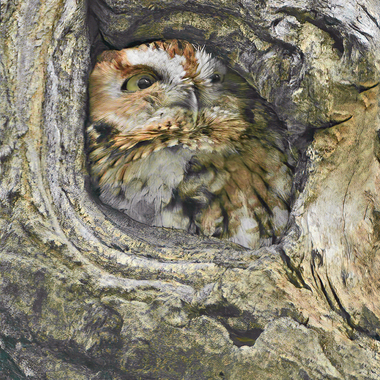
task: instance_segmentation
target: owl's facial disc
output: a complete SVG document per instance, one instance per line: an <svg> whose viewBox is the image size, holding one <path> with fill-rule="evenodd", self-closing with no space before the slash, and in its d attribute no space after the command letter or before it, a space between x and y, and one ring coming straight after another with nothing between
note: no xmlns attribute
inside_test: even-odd
<svg viewBox="0 0 380 380"><path fill-rule="evenodd" d="M226 66L203 49L186 42L170 41L157 41L136 47L119 51L112 51L104 52L100 58L91 75L90 90L90 108L92 121L105 123L113 126L123 133L139 133L143 130L151 130L159 122L158 117L162 114L162 122L167 122L169 117L172 117L172 124L179 123L181 119L191 129L212 126L213 120L220 122L222 118L235 118L239 112L237 103L229 96L230 78ZM213 116L218 108L224 112L218 114L218 120ZM199 120L203 120L199 126ZM205 124L206 119L209 124Z"/></svg>

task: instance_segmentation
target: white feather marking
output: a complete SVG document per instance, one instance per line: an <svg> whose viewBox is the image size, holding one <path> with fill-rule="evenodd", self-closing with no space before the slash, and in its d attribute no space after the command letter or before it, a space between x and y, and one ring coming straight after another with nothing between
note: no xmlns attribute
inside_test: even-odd
<svg viewBox="0 0 380 380"><path fill-rule="evenodd" d="M156 70L160 74L164 76L164 79L169 80L173 83L180 83L184 77L185 73L183 66L186 62L186 58L182 56L175 55L172 59L166 51L154 49L151 47L145 50L139 49L138 47L133 49L128 49L124 51L130 64L135 65L144 65L149 66Z"/></svg>
<svg viewBox="0 0 380 380"><path fill-rule="evenodd" d="M226 65L225 67L222 62L215 58L210 54L205 51L203 48L197 50L195 56L199 64L197 72L199 78L204 80L209 79L212 74L217 73L225 75L227 71Z"/></svg>

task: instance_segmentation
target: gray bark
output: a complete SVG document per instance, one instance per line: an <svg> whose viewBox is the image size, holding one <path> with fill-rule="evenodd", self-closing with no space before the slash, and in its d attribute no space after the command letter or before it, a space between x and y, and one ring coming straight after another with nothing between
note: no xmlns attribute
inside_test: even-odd
<svg viewBox="0 0 380 380"><path fill-rule="evenodd" d="M380 152L379 137L380 4L377 0L199 1L132 1L100 0L88 2L68 0L56 1L15 0L2 3L0 74L1 81L0 170L0 378L11 379L380 379L380 296L379 215ZM95 55L107 46L121 48L140 42L161 38L182 38L205 46L244 76L273 107L289 129L289 138L299 152L294 191L294 203L289 228L279 244L253 252L227 242L191 236L183 232L143 226L99 203L89 187L84 134L87 110L87 80Z"/></svg>

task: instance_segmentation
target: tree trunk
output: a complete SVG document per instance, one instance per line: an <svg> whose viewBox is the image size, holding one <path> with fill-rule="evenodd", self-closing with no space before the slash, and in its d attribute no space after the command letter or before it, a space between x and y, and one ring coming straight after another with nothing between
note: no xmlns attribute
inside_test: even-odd
<svg viewBox="0 0 380 380"><path fill-rule="evenodd" d="M377 0L334 0L176 1L137 2L125 0L63 1L5 0L1 7L0 232L0 379L380 379L380 318L380 224L380 148L379 133L380 6ZM120 48L158 38L182 38L205 46L245 77L270 104L288 127L290 141L299 154L294 177L294 203L288 229L278 244L254 252L221 240L190 236L184 232L143 226L97 201L89 184L84 133L87 114L87 79L97 53L107 48Z"/></svg>

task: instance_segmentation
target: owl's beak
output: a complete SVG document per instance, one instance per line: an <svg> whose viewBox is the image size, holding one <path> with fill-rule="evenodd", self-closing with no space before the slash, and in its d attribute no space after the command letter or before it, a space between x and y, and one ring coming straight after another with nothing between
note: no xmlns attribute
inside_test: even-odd
<svg viewBox="0 0 380 380"><path fill-rule="evenodd" d="M197 123L198 115L198 110L199 106L197 97L195 91L194 87L192 85L184 87L179 92L178 90L171 95L172 100L170 102L162 104L166 107L173 109L181 110L182 113L186 110L191 112L191 117L187 111L188 116L192 121L193 127L196 127Z"/></svg>
<svg viewBox="0 0 380 380"><path fill-rule="evenodd" d="M199 114L199 102L197 97L196 90L192 82L188 81L188 82L179 86L173 86L167 90L167 98L159 105L162 107L157 110L157 114L159 118L166 117L179 117L182 119L187 121L187 126L190 128L196 128Z"/></svg>
<svg viewBox="0 0 380 380"><path fill-rule="evenodd" d="M195 127L197 123L198 115L198 100L194 91L193 89L190 93L189 102L189 109L191 110L193 118L193 126Z"/></svg>

